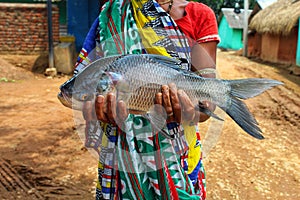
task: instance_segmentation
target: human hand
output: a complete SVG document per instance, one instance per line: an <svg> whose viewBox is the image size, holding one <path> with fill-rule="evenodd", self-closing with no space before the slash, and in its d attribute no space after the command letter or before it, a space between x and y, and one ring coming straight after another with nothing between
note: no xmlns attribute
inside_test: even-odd
<svg viewBox="0 0 300 200"><path fill-rule="evenodd" d="M167 114L167 121L170 122L175 122L179 123L182 121L186 121L190 122L195 120L200 117L200 113L194 109L194 106L192 102L186 93L182 90L177 90L177 86L173 83L168 84L170 85L163 85L162 87L162 91L161 93L157 93L155 97L155 103L161 105L165 110Z"/></svg>
<svg viewBox="0 0 300 200"><path fill-rule="evenodd" d="M96 97L95 106L96 115L97 119L105 123L109 123L113 125L115 125L123 123L126 119L128 115L127 107L126 106L125 102L121 100L117 102L115 94L110 92L104 97L103 95L99 95Z"/></svg>
<svg viewBox="0 0 300 200"><path fill-rule="evenodd" d="M157 93L155 97L155 103L160 105L164 108L166 112L168 117L167 120L169 122L174 122L181 123L181 121L190 122L196 123L206 121L210 116L207 115L196 110L194 105L188 95L182 90L181 89L177 90L177 86L173 83L168 84L170 85L163 85L162 87L162 91L161 93ZM209 102L205 101L203 103L202 101L202 106L211 110L215 110L215 106Z"/></svg>

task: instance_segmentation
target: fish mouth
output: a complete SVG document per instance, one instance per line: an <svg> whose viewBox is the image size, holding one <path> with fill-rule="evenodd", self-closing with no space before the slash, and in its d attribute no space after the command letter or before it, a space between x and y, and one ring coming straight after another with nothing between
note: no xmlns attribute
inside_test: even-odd
<svg viewBox="0 0 300 200"><path fill-rule="evenodd" d="M72 99L66 95L62 92L59 92L57 96L61 103L65 106L69 108L72 108Z"/></svg>
<svg viewBox="0 0 300 200"><path fill-rule="evenodd" d="M63 92L59 92L57 96L60 101L63 105L67 107L75 110L79 110L81 111L83 106L83 102L81 101L79 101L74 98L69 96Z"/></svg>

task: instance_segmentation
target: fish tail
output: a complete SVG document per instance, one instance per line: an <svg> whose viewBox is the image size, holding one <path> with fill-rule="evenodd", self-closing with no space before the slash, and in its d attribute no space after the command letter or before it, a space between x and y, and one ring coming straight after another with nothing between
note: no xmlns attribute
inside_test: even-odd
<svg viewBox="0 0 300 200"><path fill-rule="evenodd" d="M264 139L262 132L258 125L259 125L255 118L250 112L245 103L239 99L246 99L254 97L275 86L283 84L278 81L267 79L245 79L243 80L232 80L228 82L231 88L230 95L229 106L221 108L245 131L252 136L258 139Z"/></svg>
<svg viewBox="0 0 300 200"><path fill-rule="evenodd" d="M246 79L232 80L228 81L231 88L231 92L230 92L232 96L242 99L246 99L254 97L273 87L278 85L282 85L283 83L279 81L269 79L253 78L249 78L251 79Z"/></svg>

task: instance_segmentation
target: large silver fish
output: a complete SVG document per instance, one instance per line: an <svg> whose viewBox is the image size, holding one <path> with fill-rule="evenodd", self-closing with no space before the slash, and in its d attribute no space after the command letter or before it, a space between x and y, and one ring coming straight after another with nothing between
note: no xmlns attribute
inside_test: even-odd
<svg viewBox="0 0 300 200"><path fill-rule="evenodd" d="M254 78L250 79L228 80L209 78L204 78L186 70L182 70L180 67L181 62L179 60L159 55L141 54L143 55L136 55L114 56L102 58L92 63L87 67L69 80L60 87L61 92L57 96L63 104L74 109L81 109L79 102L83 102L89 100L93 100L97 94L104 94L110 91L117 91L117 99L121 99L125 101L130 112L138 113L147 113L153 105L155 94L161 91L161 86L171 83L175 83L178 89L183 89L188 95L194 104L195 108L212 116L218 118L212 112L202 107L199 102L204 101L212 102L223 110L246 132L256 138L261 139L265 138L261 134L261 130L258 126L257 122L253 116L249 111L246 105L241 99L247 99L258 95L266 90L283 83L275 80Z"/></svg>

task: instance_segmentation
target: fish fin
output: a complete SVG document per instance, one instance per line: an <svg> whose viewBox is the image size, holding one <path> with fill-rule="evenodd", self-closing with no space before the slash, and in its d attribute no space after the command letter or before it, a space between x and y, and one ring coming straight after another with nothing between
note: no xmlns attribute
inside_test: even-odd
<svg viewBox="0 0 300 200"><path fill-rule="evenodd" d="M252 78L250 79L231 80L227 81L231 88L229 96L230 96L229 104L225 107L221 107L239 126L249 134L254 137L258 139L264 139L261 133L262 133L261 129L258 127L258 123L254 117L250 112L247 107L245 103L244 103L239 99L246 99L254 97L275 86L283 84L283 83L278 81L269 79Z"/></svg>
<svg viewBox="0 0 300 200"><path fill-rule="evenodd" d="M250 78L248 79L232 80L228 81L229 84L231 88L231 92L229 93L235 97L241 98L242 99L246 99L254 97L273 87L278 85L282 85L283 83L279 81L268 79L254 78Z"/></svg>
<svg viewBox="0 0 300 200"><path fill-rule="evenodd" d="M231 104L229 107L225 108L226 107L221 107L240 127L250 135L258 139L264 139L262 132L258 125L259 125L255 118L254 117L250 112L247 107L245 103L238 99L239 98L232 97L231 100Z"/></svg>
<svg viewBox="0 0 300 200"><path fill-rule="evenodd" d="M76 75L72 76L75 77L77 79L81 78L84 80L88 77L87 75L91 74L95 76L89 77L90 79L92 78L98 80L99 73L95 73L103 69L105 69L105 66L111 65L114 62L119 59L123 58L126 55L111 55L113 56L108 56L99 58L90 63L76 74Z"/></svg>
<svg viewBox="0 0 300 200"><path fill-rule="evenodd" d="M221 121L224 121L224 119L223 119L218 116L213 112L207 108L205 107L203 103L199 101L198 105L195 106L195 110L199 111L206 114L207 115Z"/></svg>
<svg viewBox="0 0 300 200"><path fill-rule="evenodd" d="M181 60L170 57L165 56L161 55L153 54L142 54L141 56L145 57L151 60L152 61L154 61L169 67L178 71L180 71L178 70L185 71L179 67L182 63L182 61Z"/></svg>

